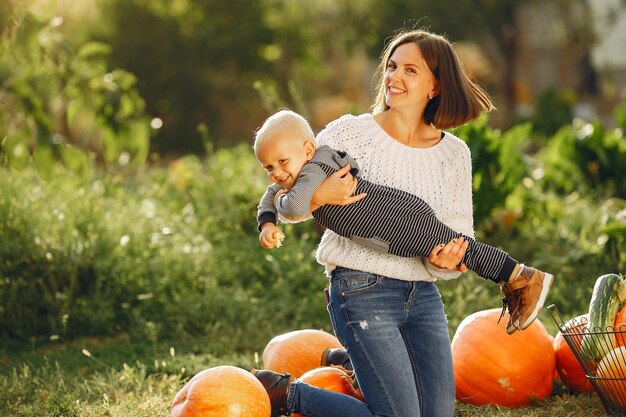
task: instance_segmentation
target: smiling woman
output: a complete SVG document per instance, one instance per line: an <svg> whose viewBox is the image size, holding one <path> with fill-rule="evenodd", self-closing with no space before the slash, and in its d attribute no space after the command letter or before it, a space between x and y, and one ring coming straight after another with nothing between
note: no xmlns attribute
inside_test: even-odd
<svg viewBox="0 0 626 417"><path fill-rule="evenodd" d="M284 409L307 416L355 416L392 415L400 417L419 415L449 417L454 414L455 396L449 334L442 302L434 280L456 278L466 249L460 239L427 250L428 256L404 258L380 251L327 229L317 250L317 260L325 266L330 279L330 294L328 308L335 333L347 350L366 402L313 387L300 381L292 381L288 375L263 373L263 382L273 400L272 409ZM465 75L450 43L443 37L424 31L400 33L389 43L382 56L378 92L373 114L347 115L329 124L318 136L319 149L331 148L351 156L358 163L363 180L407 191L424 199L444 224L472 238L471 159L468 147L461 139L441 130L461 125L494 108L487 95ZM344 188L336 185L352 182L352 176L341 170L321 182L311 201L311 208L353 203L352 193L336 192ZM288 181L288 172L280 172L272 178L275 166L286 162L280 159L264 165L273 182ZM393 228L409 227L398 215Z"/></svg>

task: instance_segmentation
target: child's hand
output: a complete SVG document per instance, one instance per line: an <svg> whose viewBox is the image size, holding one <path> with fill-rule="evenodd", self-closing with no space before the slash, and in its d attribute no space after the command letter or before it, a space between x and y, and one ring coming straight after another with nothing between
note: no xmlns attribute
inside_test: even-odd
<svg viewBox="0 0 626 417"><path fill-rule="evenodd" d="M267 249L275 247L280 247L285 236L281 229L272 223L264 223L261 227L261 231L259 236L259 240L262 246Z"/></svg>

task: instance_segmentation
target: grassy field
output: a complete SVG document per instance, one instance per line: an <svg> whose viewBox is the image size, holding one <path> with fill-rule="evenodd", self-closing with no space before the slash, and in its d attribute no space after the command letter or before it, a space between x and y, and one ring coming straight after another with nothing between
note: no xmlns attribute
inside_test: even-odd
<svg viewBox="0 0 626 417"><path fill-rule="evenodd" d="M260 366L257 362L260 352L224 353L220 347L213 351L211 341L198 338L173 342L136 343L125 334L110 338L86 339L25 349L19 352L1 352L0 361L0 415L7 417L142 417L167 416L170 404L175 394L191 376L204 369L220 365L232 365L247 369ZM523 408L511 409L500 407L479 407L458 403L455 415L461 417L486 417L491 416L514 417L542 417L607 416L597 395L569 396L560 384L555 383L552 398Z"/></svg>

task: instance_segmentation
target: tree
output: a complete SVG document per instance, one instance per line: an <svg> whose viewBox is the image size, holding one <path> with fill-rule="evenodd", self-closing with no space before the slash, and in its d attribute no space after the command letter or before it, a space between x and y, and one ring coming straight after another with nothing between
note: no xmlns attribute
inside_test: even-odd
<svg viewBox="0 0 626 417"><path fill-rule="evenodd" d="M253 134L255 118L250 116L258 113L261 106L252 86L256 77L271 73L271 67L261 54L264 46L272 44L272 34L265 25L260 3L241 0L219 1L191 0L174 4L168 0L143 1L139 0L112 0L103 11L105 18L98 35L99 39L112 45L112 61L114 65L127 68L138 77L138 88L147 103L147 109L150 114L163 120L163 126L153 139L153 149L162 152L167 150L175 153L201 152L207 139L233 135L222 128L229 123Z"/></svg>
<svg viewBox="0 0 626 417"><path fill-rule="evenodd" d="M75 49L68 43L60 30L64 20L57 16L48 21L41 20L24 9L18 7L10 9L9 22L0 35L0 105L1 159L15 168L23 167L33 161L43 175L48 174L54 160L61 160L76 171L84 171L88 166L90 153L106 163L142 163L147 155L150 134L149 121L144 112L144 104L135 87L136 77L121 69L110 69L107 64L109 46L99 43L87 43Z"/></svg>

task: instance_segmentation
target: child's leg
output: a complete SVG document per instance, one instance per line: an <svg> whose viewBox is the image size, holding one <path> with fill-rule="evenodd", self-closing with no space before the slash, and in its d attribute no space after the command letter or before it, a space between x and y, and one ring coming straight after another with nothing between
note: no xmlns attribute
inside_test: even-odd
<svg viewBox="0 0 626 417"><path fill-rule="evenodd" d="M324 206L312 213L316 220L324 226L343 236L379 250L403 257L427 257L435 246L462 236L470 243L462 261L468 268L484 278L497 282L507 281L518 263L505 252L492 246L484 244L453 230L437 218L433 210L424 200L410 193L362 180L358 181L357 193L366 192L368 196L356 203L345 206Z"/></svg>
<svg viewBox="0 0 626 417"><path fill-rule="evenodd" d="M502 285L504 309L508 308L510 315L507 326L508 333L528 327L541 311L553 279L552 275L521 265L504 251L474 240L457 232L438 220L432 208L419 197L403 191L359 180L357 193L366 192L368 196L356 203L346 206L324 206L312 213L320 224L341 235L369 246L396 255L406 257L420 256L427 257L435 246L462 236L470 243L462 261L470 269L482 277L493 281Z"/></svg>

